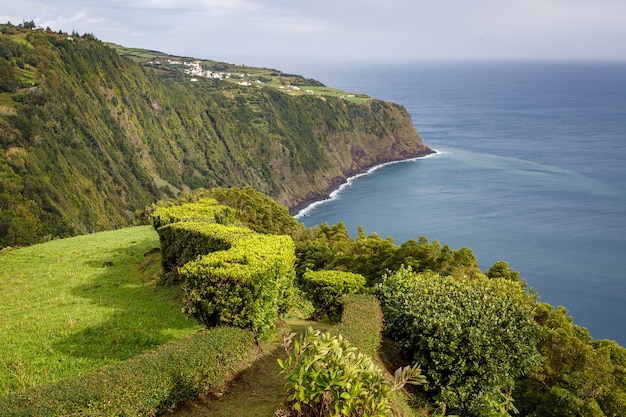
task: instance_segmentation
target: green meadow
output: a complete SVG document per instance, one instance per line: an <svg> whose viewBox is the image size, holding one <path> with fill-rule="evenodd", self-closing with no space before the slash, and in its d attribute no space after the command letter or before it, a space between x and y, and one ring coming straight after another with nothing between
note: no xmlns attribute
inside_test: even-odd
<svg viewBox="0 0 626 417"><path fill-rule="evenodd" d="M176 286L159 286L160 254L152 249L159 248L158 235L151 226L141 226L53 241L19 249L5 249L0 252L0 396L16 389L34 386L83 373L111 363L124 360L171 340L180 338L201 329L195 320L184 315L181 310L183 301Z"/></svg>

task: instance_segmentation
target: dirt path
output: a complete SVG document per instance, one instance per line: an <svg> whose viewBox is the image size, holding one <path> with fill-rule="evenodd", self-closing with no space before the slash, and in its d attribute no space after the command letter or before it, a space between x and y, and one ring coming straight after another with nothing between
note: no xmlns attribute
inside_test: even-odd
<svg viewBox="0 0 626 417"><path fill-rule="evenodd" d="M283 389L283 380L279 373L280 369L277 363L277 358L282 357L284 358L286 354L275 344L265 344L259 358L249 367L240 373L223 393L206 397L195 399L186 403L185 405L169 416L182 417L230 417L234 416L247 417L272 417L277 409L281 407L285 395Z"/></svg>

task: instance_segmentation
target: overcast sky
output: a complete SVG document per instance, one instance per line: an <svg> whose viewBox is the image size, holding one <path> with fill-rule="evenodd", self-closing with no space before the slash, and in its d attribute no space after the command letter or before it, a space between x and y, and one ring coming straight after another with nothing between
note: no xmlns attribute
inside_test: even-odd
<svg viewBox="0 0 626 417"><path fill-rule="evenodd" d="M101 40L174 54L256 66L266 66L283 69L291 63L347 61L351 62L374 61L459 60L476 59L626 60L626 0L69 0L64 1L30 0L2 0L0 22L19 23L32 20L38 25L68 32L91 33Z"/></svg>

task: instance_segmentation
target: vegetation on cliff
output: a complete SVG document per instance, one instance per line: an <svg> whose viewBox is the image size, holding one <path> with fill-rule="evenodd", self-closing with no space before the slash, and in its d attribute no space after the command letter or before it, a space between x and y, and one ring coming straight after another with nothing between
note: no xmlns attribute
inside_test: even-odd
<svg viewBox="0 0 626 417"><path fill-rule="evenodd" d="M184 231L162 241L162 251L154 250L158 234L146 226L0 251L0 280L8 291L0 292L0 305L7 324L0 331L1 339L0 404L14 416L39 414L48 406L67 414L83 413L151 415L178 405L187 397L213 389L224 377L204 379L234 360L195 363L198 337L184 337L199 327L183 318L180 306L190 300L213 311L240 313L278 324L293 313L324 314L335 320L340 309L340 324L309 353L293 348L294 360L281 361L290 387L283 415L297 415L297 408L308 408L333 416L332 409L374 407L385 415L424 415L509 416L516 410L524 416L620 416L626 405L626 350L613 341L592 339L586 330L573 324L565 309L542 304L521 277L501 260L483 274L469 248L454 250L423 238L397 245L391 240L361 233L353 240L342 224L305 229L283 207L249 187L203 190L149 208L161 233L175 226ZM339 334L367 355L380 355L391 370L401 367L392 385L407 383L411 374L419 384L411 389L414 412L398 414L388 408L388 391L363 355L343 343ZM180 280L162 280L155 260L161 257L168 266L183 265ZM254 331L258 338L272 326L257 326L255 320L219 321ZM248 352L253 337L232 331L233 342L241 356ZM210 292L189 293L190 280L213 280ZM270 295L267 283L276 281L278 290L288 278L295 289ZM292 265L293 269L264 252L275 244L282 248L273 252ZM346 387L336 398L325 394L327 386ZM204 272L192 271L194 265L220 260ZM215 308L214 300L237 306L236 310ZM361 384L349 375L373 371ZM273 243L246 246L247 238ZM314 379L302 386L295 374ZM300 358L306 358L310 373L300 368ZM378 351L382 331L387 337L384 348ZM276 266L271 271L258 267L268 262ZM286 342L298 340L284 332ZM380 259L392 259L381 269ZM249 269L258 269L250 281ZM215 321L199 320L210 327Z"/></svg>
<svg viewBox="0 0 626 417"><path fill-rule="evenodd" d="M63 237L130 225L134 211L160 199L177 195L180 191L218 186L252 186L290 208L307 199L322 197L334 183L378 163L427 153L404 107L372 99L348 99L316 82L274 70L238 68L227 64L172 57L156 52L113 48L89 35L68 34L5 24L0 25L0 246L36 243L46 238ZM194 76L189 69L201 67L205 76ZM206 76L210 70L215 74L232 74L231 78ZM232 75L237 71L247 78L244 82Z"/></svg>

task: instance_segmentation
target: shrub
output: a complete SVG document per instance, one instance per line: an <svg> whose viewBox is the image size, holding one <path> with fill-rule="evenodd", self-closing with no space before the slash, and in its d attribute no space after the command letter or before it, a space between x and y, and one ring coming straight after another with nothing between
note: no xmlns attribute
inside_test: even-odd
<svg viewBox="0 0 626 417"><path fill-rule="evenodd" d="M357 293L363 289L366 281L362 275L353 273L333 270L311 271L310 270L305 272L302 278L302 288L308 294L316 309L315 316L319 318L327 316L333 321L338 322L341 316L341 302L340 298L345 294L352 294Z"/></svg>
<svg viewBox="0 0 626 417"><path fill-rule="evenodd" d="M307 320L311 318L315 312L315 308L310 300L302 290L297 287L294 287L294 292L290 302L287 306L286 313L282 316L287 319L289 318L296 319Z"/></svg>
<svg viewBox="0 0 626 417"><path fill-rule="evenodd" d="M273 328L278 317L289 306L293 291L294 266L295 258L293 241L289 236L279 235L262 235L245 228L230 227L200 222L182 222L170 226L183 234L187 231L202 240L202 234L207 241L226 242L230 245L230 249L213 252L197 257L195 261L188 262L179 269L186 301L184 310L206 326L227 325L251 329L259 335L263 335ZM184 247L187 243L180 242Z"/></svg>
<svg viewBox="0 0 626 417"><path fill-rule="evenodd" d="M295 343L293 350L285 361L277 360L285 379L289 407L300 415L307 416L383 416L388 412L390 387L380 370L376 367L368 356L360 352L340 336L333 336L329 333L323 333L310 329Z"/></svg>
<svg viewBox="0 0 626 417"><path fill-rule="evenodd" d="M123 362L114 364L81 376L11 394L0 399L0 413L6 417L69 415L100 416L152 416L169 411L187 399L200 394L207 394L224 383L228 375L232 373L249 353L253 345L253 336L249 331L232 328L216 328L209 331L203 331L191 337L171 342Z"/></svg>
<svg viewBox="0 0 626 417"><path fill-rule="evenodd" d="M235 223L234 210L227 206L219 205L215 199L207 198L203 198L196 202L188 202L181 205L157 207L152 213L153 227L158 230L162 226L183 221L202 221L213 222L223 224L231 224Z"/></svg>
<svg viewBox="0 0 626 417"><path fill-rule="evenodd" d="M380 346L382 337L383 319L382 311L378 300L375 296L367 294L351 294L345 295L341 298L343 309L340 323L333 328L332 332L335 334L340 334L361 351L370 356L374 356Z"/></svg>
<svg viewBox="0 0 626 417"><path fill-rule="evenodd" d="M246 226L259 233L270 234L284 234L293 236L301 232L305 228L298 221L291 216L286 208L280 205L271 198L255 190L251 186L241 188L234 187L228 188L217 187L209 190L200 190L195 192L199 195L204 195L217 200L220 204L228 206L235 210L234 217Z"/></svg>
<svg viewBox="0 0 626 417"><path fill-rule="evenodd" d="M537 347L542 356L541 364L533 369L528 375L518 381L514 393L517 406L522 415L533 416L622 416L626 407L626 349L611 340L593 340L587 329L574 324L566 309L562 307L555 308L547 304L539 303L535 316L541 327L542 336Z"/></svg>
<svg viewBox="0 0 626 417"><path fill-rule="evenodd" d="M429 388L439 406L466 416L486 415L499 408L500 404L509 400L515 379L525 374L538 362L537 346L538 328L533 316L536 303L533 295L523 290L521 283L499 278L454 279L433 274L417 274L408 269L402 269L393 275L385 277L382 283L376 287L375 292L381 303L385 319L385 331L405 353L422 366L429 381Z"/></svg>
<svg viewBox="0 0 626 417"><path fill-rule="evenodd" d="M255 233L249 229L233 226L229 227L203 222L181 222L167 225L159 228L158 232L161 244L162 264L165 273L173 272L177 274L179 268L187 263L195 260L200 256L214 252L228 250L242 235Z"/></svg>

